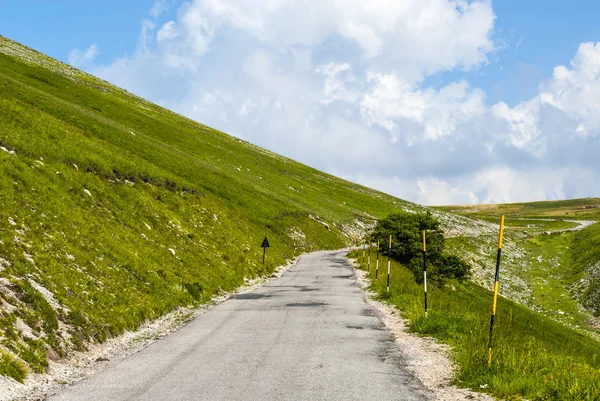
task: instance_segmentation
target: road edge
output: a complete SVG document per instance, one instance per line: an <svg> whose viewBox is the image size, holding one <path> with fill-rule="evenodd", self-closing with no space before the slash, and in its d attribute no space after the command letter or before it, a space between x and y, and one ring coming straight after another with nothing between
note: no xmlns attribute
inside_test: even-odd
<svg viewBox="0 0 600 401"><path fill-rule="evenodd" d="M409 371L422 383L425 388L434 394L436 400L451 401L473 400L478 401L493 401L497 399L490 395L477 392L450 384L454 377L456 368L450 357L450 347L429 337L422 337L408 332L408 320L403 318L398 310L390 304L374 299L377 294L368 290L371 282L365 271L357 268L358 263L355 259L347 258L350 262L355 273L358 287L365 293L365 301L379 313L379 317L393 336L397 347L402 356L403 366Z"/></svg>
<svg viewBox="0 0 600 401"><path fill-rule="evenodd" d="M108 365L109 361L121 360L140 351L170 334L179 330L198 317L236 295L251 291L282 276L286 271L295 266L305 253L289 260L286 265L278 266L270 276L258 276L251 280L244 278L245 284L230 292L214 297L207 303L193 307L180 307L155 320L145 323L135 332L128 331L117 337L112 338L101 344L88 344L88 351L74 352L67 358L57 361L49 361L49 366L46 372L42 374L32 374L26 378L24 383L20 383L11 378L0 376L0 401L27 401L44 400L61 389L87 378L104 370Z"/></svg>

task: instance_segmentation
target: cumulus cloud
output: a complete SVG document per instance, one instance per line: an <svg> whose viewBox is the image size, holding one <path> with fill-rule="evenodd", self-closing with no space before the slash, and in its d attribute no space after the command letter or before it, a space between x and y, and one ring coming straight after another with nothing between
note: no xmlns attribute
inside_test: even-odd
<svg viewBox="0 0 600 401"><path fill-rule="evenodd" d="M405 121L411 121L418 124L422 127L424 136L428 139L434 140L442 136L451 134L462 124L479 117L485 112L485 94L479 89L469 90L468 84L464 81L451 83L437 91L431 88L423 90L402 82L394 75L370 74L368 80L375 83L375 87L361 99L361 114L369 124L377 124L391 131L395 129Z"/></svg>
<svg viewBox="0 0 600 401"><path fill-rule="evenodd" d="M590 149L598 150L600 133L600 43L582 43L571 62L571 69L564 66L557 66L551 79L541 85L539 94L532 99L522 102L511 108L501 101L492 107L494 117L506 124L505 132L499 134L499 138L507 137L513 146L525 150L539 158L542 163L550 164L556 159L578 165L584 164L593 165L594 161L587 156Z"/></svg>
<svg viewBox="0 0 600 401"><path fill-rule="evenodd" d="M151 8L149 13L152 17L156 19L157 18L169 9L173 0L156 0Z"/></svg>
<svg viewBox="0 0 600 401"><path fill-rule="evenodd" d="M89 48L83 51L76 49L71 50L68 56L68 61L72 66L77 67L85 67L91 63L100 53L97 44L92 44Z"/></svg>
<svg viewBox="0 0 600 401"><path fill-rule="evenodd" d="M339 63L331 62L316 69L316 71L324 75L326 78L323 85L323 92L324 98L320 101L324 104L327 105L334 101L343 101L351 103L355 102L359 98L359 94L347 88L346 84L349 83L355 82L355 78L352 72L351 66L347 63Z"/></svg>
<svg viewBox="0 0 600 401"><path fill-rule="evenodd" d="M583 43L568 66L557 66L550 80L540 83L539 95L511 107L507 103L487 104L485 92L461 78L434 88L426 84L428 77L448 70L456 73L481 68L498 51L494 37L494 13L489 0L385 0L293 1L195 0L181 5L173 19L158 22L166 1L158 1L141 28L136 51L107 65L85 66L90 72L194 119L336 175L424 204L503 202L583 196L600 191L597 156L600 127L600 44Z"/></svg>

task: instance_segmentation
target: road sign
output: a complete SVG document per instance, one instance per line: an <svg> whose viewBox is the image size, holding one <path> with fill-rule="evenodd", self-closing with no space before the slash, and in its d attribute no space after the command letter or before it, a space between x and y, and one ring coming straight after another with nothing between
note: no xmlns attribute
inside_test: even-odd
<svg viewBox="0 0 600 401"><path fill-rule="evenodd" d="M262 263L264 266L265 261L266 251L266 249L271 246L270 245L268 240L266 236L265 237L261 245L261 246L263 249L263 256Z"/></svg>

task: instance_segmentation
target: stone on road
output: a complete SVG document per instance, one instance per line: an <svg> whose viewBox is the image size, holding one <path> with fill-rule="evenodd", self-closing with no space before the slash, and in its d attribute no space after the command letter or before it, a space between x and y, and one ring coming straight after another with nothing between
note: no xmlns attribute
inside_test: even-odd
<svg viewBox="0 0 600 401"><path fill-rule="evenodd" d="M424 400L433 398L416 379L403 368L403 361L392 336L379 318L377 311L366 303L366 294L357 286L355 274L343 251L326 251L302 256L296 264L279 278L253 291L238 295L203 314L175 333L122 360L111 362L103 371L59 392L50 400L213 400Z"/></svg>

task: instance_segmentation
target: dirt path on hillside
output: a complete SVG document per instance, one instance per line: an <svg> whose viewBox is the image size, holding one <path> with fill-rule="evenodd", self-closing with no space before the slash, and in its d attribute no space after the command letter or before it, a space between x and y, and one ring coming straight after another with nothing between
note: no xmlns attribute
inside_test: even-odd
<svg viewBox="0 0 600 401"><path fill-rule="evenodd" d="M579 224L577 227L566 229L560 230L563 231L578 231L583 229L596 223L594 222L596 221L578 220L565 220L563 221Z"/></svg>
<svg viewBox="0 0 600 401"><path fill-rule="evenodd" d="M596 223L595 221L583 220L575 220L557 219L553 219L547 218L549 219L541 218L531 219L519 218L518 220L538 221L553 222L558 221L562 221L574 223L579 225L577 227L561 229L557 230L549 230L553 232L579 231Z"/></svg>

